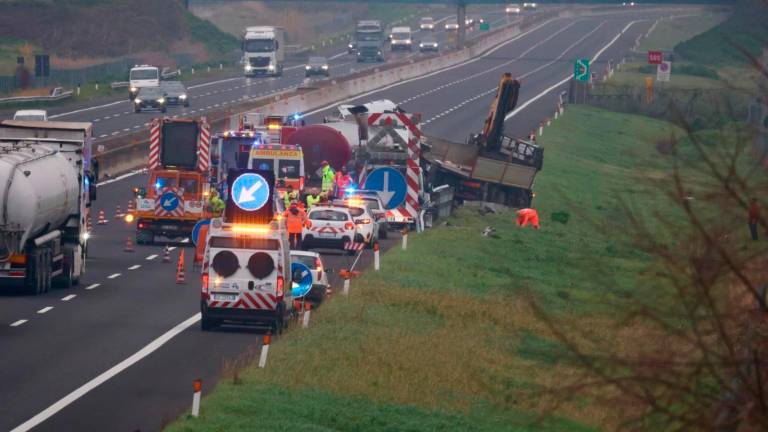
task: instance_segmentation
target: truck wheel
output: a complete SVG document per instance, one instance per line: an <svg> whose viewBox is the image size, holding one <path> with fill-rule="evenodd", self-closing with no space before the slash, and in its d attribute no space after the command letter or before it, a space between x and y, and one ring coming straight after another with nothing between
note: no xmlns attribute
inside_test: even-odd
<svg viewBox="0 0 768 432"><path fill-rule="evenodd" d="M141 112L141 108L138 106L134 106L134 111L135 113L139 113Z"/></svg>
<svg viewBox="0 0 768 432"><path fill-rule="evenodd" d="M138 245L139 244L152 244L154 241L154 235L151 231L141 230L137 232L137 236L136 236Z"/></svg>
<svg viewBox="0 0 768 432"><path fill-rule="evenodd" d="M30 262L28 264L26 271L27 271L25 281L25 292L30 295L36 295L41 293L41 288L40 267L40 257L38 252L36 250L29 258Z"/></svg>
<svg viewBox="0 0 768 432"><path fill-rule="evenodd" d="M218 322L212 319L207 317L206 315L202 315L201 320L201 330L204 331L210 331L214 329L218 326Z"/></svg>
<svg viewBox="0 0 768 432"><path fill-rule="evenodd" d="M284 309L280 306L276 314L276 318L272 322L270 327L274 335L280 335L286 327L286 320L284 314Z"/></svg>

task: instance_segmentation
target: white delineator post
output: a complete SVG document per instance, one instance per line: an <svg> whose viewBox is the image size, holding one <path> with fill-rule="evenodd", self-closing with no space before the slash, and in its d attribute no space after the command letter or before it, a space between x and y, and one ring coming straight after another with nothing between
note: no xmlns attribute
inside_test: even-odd
<svg viewBox="0 0 768 432"><path fill-rule="evenodd" d="M194 417L198 417L199 415L201 397L202 383L202 379L196 379L193 383L193 389L194 389L192 406L191 415Z"/></svg>
<svg viewBox="0 0 768 432"><path fill-rule="evenodd" d="M306 303L305 305L305 309L302 318L302 327L304 328L308 328L309 324L311 308L311 304L310 303Z"/></svg>
<svg viewBox="0 0 768 432"><path fill-rule="evenodd" d="M351 277L348 276L344 277L344 278L342 294L346 296L349 294L350 284L350 278Z"/></svg>
<svg viewBox="0 0 768 432"><path fill-rule="evenodd" d="M403 250L407 250L408 232L408 230L407 229L403 229L402 234L402 248Z"/></svg>
<svg viewBox="0 0 768 432"><path fill-rule="evenodd" d="M538 131L538 135L541 136L543 135L544 125L543 121L542 123L541 121L539 127Z"/></svg>
<svg viewBox="0 0 768 432"><path fill-rule="evenodd" d="M379 271L380 269L380 248L379 243L375 243L373 246L374 256L374 267L375 271Z"/></svg>
<svg viewBox="0 0 768 432"><path fill-rule="evenodd" d="M269 347L271 340L271 333L269 332L263 336L263 341L258 366L260 368L264 368L266 365Z"/></svg>

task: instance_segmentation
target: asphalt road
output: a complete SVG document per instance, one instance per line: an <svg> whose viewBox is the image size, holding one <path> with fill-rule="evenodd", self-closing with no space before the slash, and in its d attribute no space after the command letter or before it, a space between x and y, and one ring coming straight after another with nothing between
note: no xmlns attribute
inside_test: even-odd
<svg viewBox="0 0 768 432"><path fill-rule="evenodd" d="M173 250L173 264L161 263L162 246L137 246L134 253L122 252L126 237L133 234L133 227L113 218L116 205L127 206L131 187L146 181L141 174L100 185L94 213L104 208L110 223L94 227L87 273L79 286L69 290L56 290L40 296L4 295L0 298L0 383L0 430L9 430L34 417L44 419L35 430L156 430L190 406L193 380L202 377L206 391L212 387L228 363L258 350L262 332L252 329L230 329L208 333L201 332L195 316L199 307L199 276L191 271L191 249L187 248L187 284L175 284L175 263L179 249ZM505 123L512 134L525 134L553 110L559 83L571 73L573 58L598 56L595 68L629 49L637 35L646 32L658 14L635 11L604 17L557 20L523 34L482 59L366 96L361 101L384 97L400 103L407 111L423 113L426 133L457 141L480 129L501 72L510 71L524 81L519 104L532 102ZM348 267L350 259L336 252L323 253L326 267L336 270ZM109 131L108 126L139 117L123 115L112 121L99 121L100 131ZM63 117L67 120L86 119L97 111L111 110L107 107ZM357 268L366 269L371 263L371 251L365 251ZM235 84L237 80L200 88L206 92ZM381 244L384 250L398 245L397 234ZM243 87L225 92L238 97L244 91ZM337 288L341 285L334 273L331 283ZM326 112L319 110L310 119L318 119ZM199 97L215 100L220 94Z"/></svg>

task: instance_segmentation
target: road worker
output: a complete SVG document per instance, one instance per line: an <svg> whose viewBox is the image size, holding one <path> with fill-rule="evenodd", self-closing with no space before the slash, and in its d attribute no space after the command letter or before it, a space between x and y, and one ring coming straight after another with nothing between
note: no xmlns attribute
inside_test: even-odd
<svg viewBox="0 0 768 432"><path fill-rule="evenodd" d="M215 215L221 215L225 207L225 203L219 196L218 191L212 189L211 194L209 201L209 208L211 212Z"/></svg>
<svg viewBox="0 0 768 432"><path fill-rule="evenodd" d="M348 173L346 167L342 167L340 171L335 174L336 196L338 198L343 198L345 194L347 188L352 182L352 178Z"/></svg>
<svg viewBox="0 0 768 432"><path fill-rule="evenodd" d="M305 223L307 215L302 209L300 209L296 202L292 202L287 210L284 212L283 216L285 217L287 230L288 231L290 244L292 249L299 249L301 246L301 239L303 227Z"/></svg>
<svg viewBox="0 0 768 432"><path fill-rule="evenodd" d="M530 223L534 229L540 229L539 219L538 212L534 209L529 208L525 208L517 211L517 225L521 227L526 227Z"/></svg>
<svg viewBox="0 0 768 432"><path fill-rule="evenodd" d="M317 188L312 188L310 192L306 197L306 203L308 208L311 209L321 201L320 193Z"/></svg>
<svg viewBox="0 0 768 432"><path fill-rule="evenodd" d="M285 207L287 210L289 208L292 202L298 201L299 195L298 191L294 191L292 185L288 185L287 189L283 196Z"/></svg>
<svg viewBox="0 0 768 432"><path fill-rule="evenodd" d="M748 213L748 223L751 237L754 241L758 240L758 224L760 220L760 209L757 198L752 198L749 208Z"/></svg>
<svg viewBox="0 0 768 432"><path fill-rule="evenodd" d="M322 184L321 188L324 193L329 191L333 188L334 182L334 176L335 174L333 169L332 169L327 161L323 161L321 164L322 168Z"/></svg>

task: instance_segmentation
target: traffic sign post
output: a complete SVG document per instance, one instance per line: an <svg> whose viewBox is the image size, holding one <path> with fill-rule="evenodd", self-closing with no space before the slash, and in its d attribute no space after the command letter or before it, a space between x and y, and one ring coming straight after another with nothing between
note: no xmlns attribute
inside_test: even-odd
<svg viewBox="0 0 768 432"><path fill-rule="evenodd" d="M670 81L671 71L671 61L662 61L657 67L657 75L656 80L660 82L666 82Z"/></svg>
<svg viewBox="0 0 768 432"><path fill-rule="evenodd" d="M663 55L662 51L654 50L649 50L648 53L648 64L652 64L657 65L662 63L663 59Z"/></svg>
<svg viewBox="0 0 768 432"><path fill-rule="evenodd" d="M379 191L379 195L386 209L390 210L398 207L405 202L407 191L407 186L405 178L399 170L389 167L382 167L375 169L368 174L364 183L364 189Z"/></svg>
<svg viewBox="0 0 768 432"><path fill-rule="evenodd" d="M294 298L301 298L306 296L311 290L313 283L313 278L310 269L305 265L298 262L291 263L292 285L292 294Z"/></svg>
<svg viewBox="0 0 768 432"><path fill-rule="evenodd" d="M161 208L167 212L171 212L175 210L179 205L179 199L175 192L168 191L164 193L161 197Z"/></svg>
<svg viewBox="0 0 768 432"><path fill-rule="evenodd" d="M580 59L577 59L574 64L574 80L579 81L585 82L589 81L590 73L590 64L589 59L584 58Z"/></svg>

